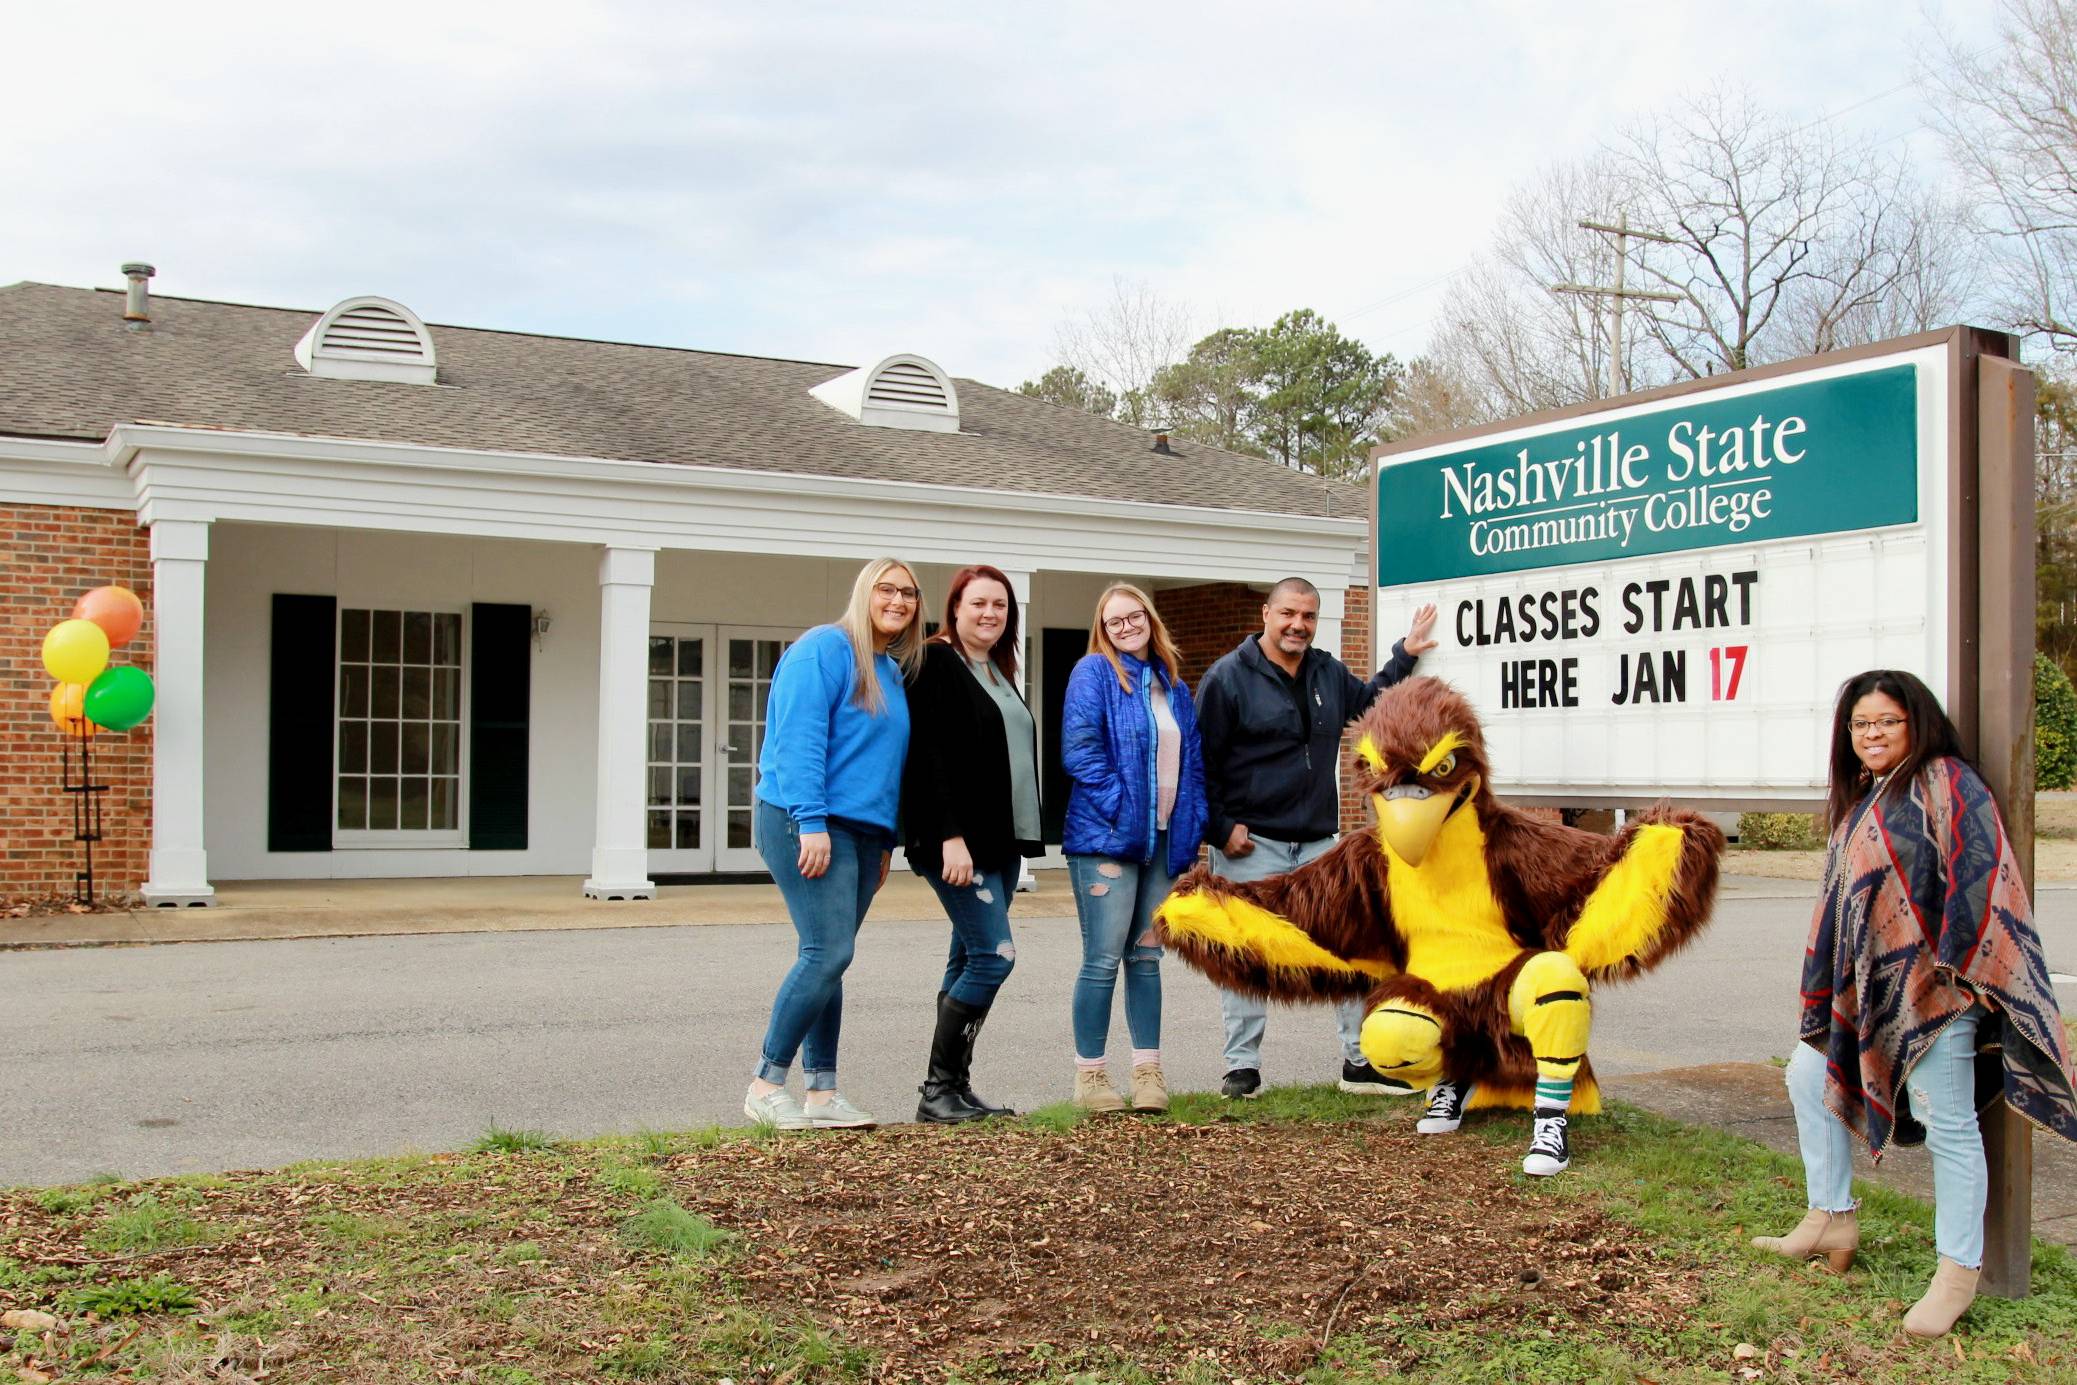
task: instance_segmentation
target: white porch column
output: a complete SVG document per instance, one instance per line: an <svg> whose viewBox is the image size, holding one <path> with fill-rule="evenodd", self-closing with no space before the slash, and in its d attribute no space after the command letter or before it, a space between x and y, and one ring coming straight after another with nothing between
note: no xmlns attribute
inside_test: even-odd
<svg viewBox="0 0 2077 1385"><path fill-rule="evenodd" d="M150 548L153 565L154 660L156 703L153 718L153 788L149 877L141 889L149 906L213 905L216 894L208 882L205 845L204 748L204 583L210 528L207 522L162 520L150 527Z"/></svg>
<svg viewBox="0 0 2077 1385"><path fill-rule="evenodd" d="M601 598L595 839L590 877L582 885L585 896L596 899L654 898L655 887L647 872L646 821L646 700L650 614L655 565L654 549L610 546L602 549L599 572Z"/></svg>

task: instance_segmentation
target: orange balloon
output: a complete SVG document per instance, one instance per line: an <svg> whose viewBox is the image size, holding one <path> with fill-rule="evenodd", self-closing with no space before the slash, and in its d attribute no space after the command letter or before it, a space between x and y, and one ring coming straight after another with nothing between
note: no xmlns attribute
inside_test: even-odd
<svg viewBox="0 0 2077 1385"><path fill-rule="evenodd" d="M54 685L50 698L50 713L57 726L68 735L79 735L83 729L85 734L91 736L102 728L85 718L83 706L87 686L80 684L61 683Z"/></svg>
<svg viewBox="0 0 2077 1385"><path fill-rule="evenodd" d="M128 643L140 629L144 614L141 600L129 589L114 584L90 590L77 601L73 615L75 619L89 620L102 628L108 637L111 647L119 647Z"/></svg>

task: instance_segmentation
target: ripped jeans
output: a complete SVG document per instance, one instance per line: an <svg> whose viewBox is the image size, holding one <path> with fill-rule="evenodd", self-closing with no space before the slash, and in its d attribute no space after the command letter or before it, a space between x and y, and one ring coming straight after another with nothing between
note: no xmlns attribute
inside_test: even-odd
<svg viewBox="0 0 2077 1385"><path fill-rule="evenodd" d="M1083 959L1074 984L1071 1011L1076 1056L1094 1060L1105 1055L1117 976L1122 964L1125 975L1125 1016L1132 1047L1153 1050L1160 1045L1162 995L1159 965L1163 950L1152 939L1153 914L1172 888L1166 830L1157 832L1148 864L1095 855L1069 855L1068 862L1083 942Z"/></svg>
<svg viewBox="0 0 2077 1385"><path fill-rule="evenodd" d="M1926 1127L1926 1148L1932 1164L1937 1252L1965 1268L1979 1268L1983 1258L1987 1168L1974 1100L1975 1039L1983 1010L1979 1004L1948 1023L1908 1074L1905 1085L1914 1116ZM1827 1064L1824 1054L1799 1042L1787 1068L1786 1080L1796 1118L1799 1150L1805 1169L1809 1208L1831 1211L1846 1211L1856 1205L1851 1197L1852 1133L1823 1103Z"/></svg>
<svg viewBox="0 0 2077 1385"><path fill-rule="evenodd" d="M975 870L971 885L954 887L935 874L927 877L949 917L953 931L941 989L960 1002L984 1010L993 1005L997 992L1014 967L1015 955L1009 920L1009 906L1016 879L1002 870Z"/></svg>

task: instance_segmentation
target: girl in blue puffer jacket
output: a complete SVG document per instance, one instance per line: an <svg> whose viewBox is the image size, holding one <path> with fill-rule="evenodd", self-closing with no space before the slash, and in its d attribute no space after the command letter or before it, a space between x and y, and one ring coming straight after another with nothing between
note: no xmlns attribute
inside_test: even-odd
<svg viewBox="0 0 2077 1385"><path fill-rule="evenodd" d="M1104 1056L1120 963L1125 970L1125 1014L1132 1047L1131 1109L1162 1112L1169 1104L1159 1058L1161 1009L1160 948L1153 935L1153 912L1170 890L1173 879L1195 861L1208 817L1195 709L1175 645L1145 591L1116 582L1098 600L1088 653L1072 670L1066 694L1061 737L1063 766L1072 780L1063 837L1083 940L1083 959L1073 992L1072 1019L1076 1053L1075 1104L1093 1112L1123 1111L1128 1103L1111 1083Z"/></svg>

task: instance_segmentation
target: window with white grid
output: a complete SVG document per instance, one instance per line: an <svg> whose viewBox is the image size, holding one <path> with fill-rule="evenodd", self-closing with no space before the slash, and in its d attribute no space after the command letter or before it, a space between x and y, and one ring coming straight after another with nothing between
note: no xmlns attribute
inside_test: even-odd
<svg viewBox="0 0 2077 1385"><path fill-rule="evenodd" d="M348 607L339 611L335 840L342 845L462 845L462 793L463 619L459 612Z"/></svg>

